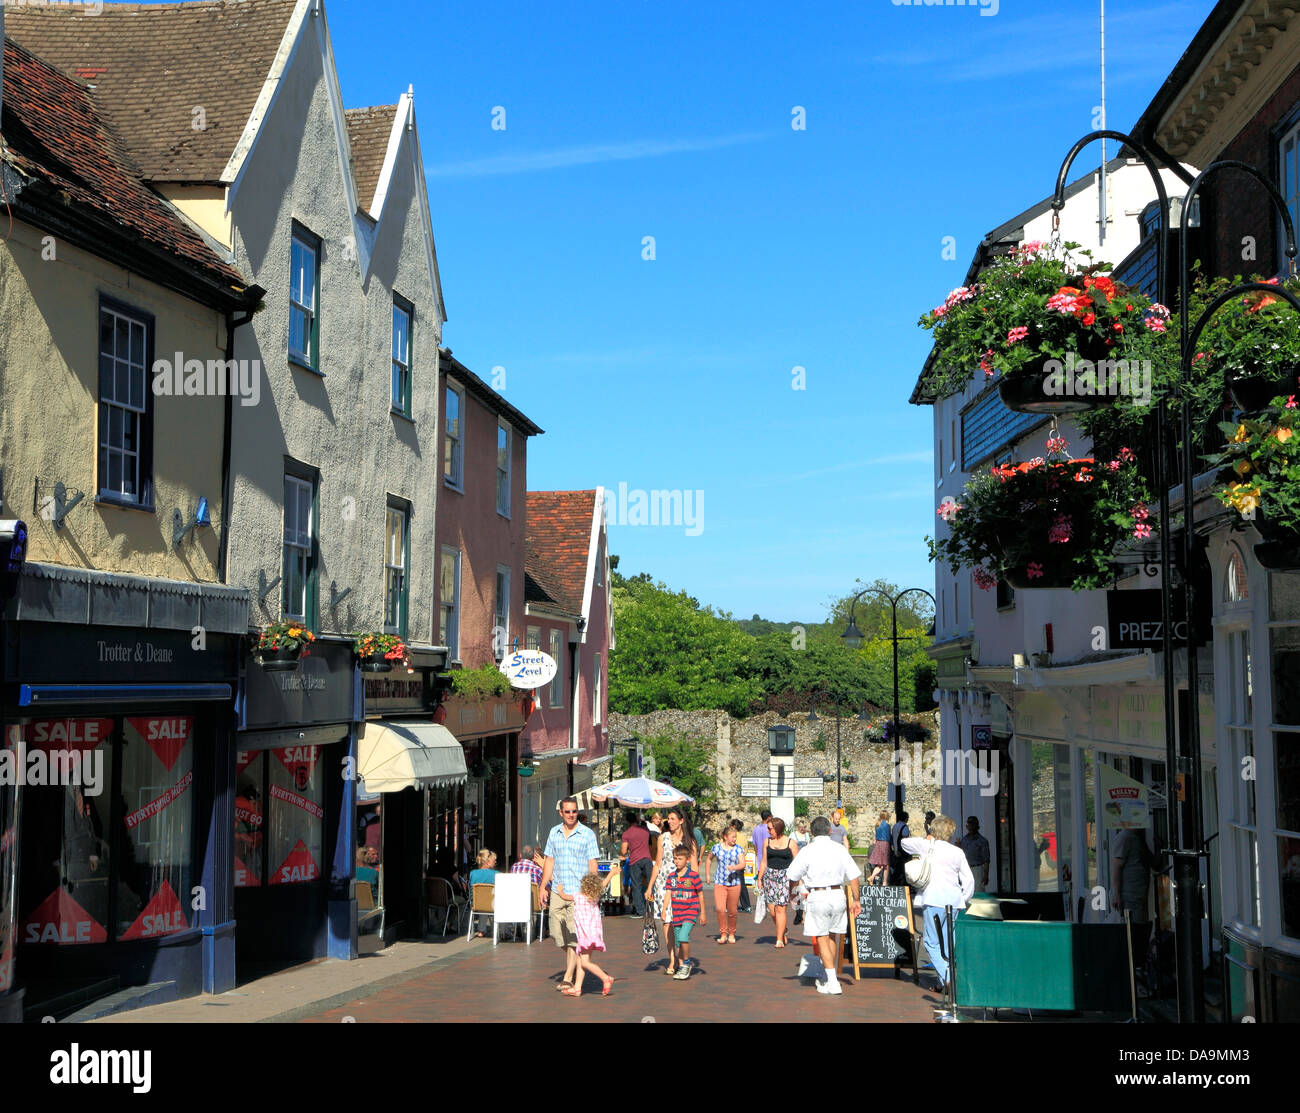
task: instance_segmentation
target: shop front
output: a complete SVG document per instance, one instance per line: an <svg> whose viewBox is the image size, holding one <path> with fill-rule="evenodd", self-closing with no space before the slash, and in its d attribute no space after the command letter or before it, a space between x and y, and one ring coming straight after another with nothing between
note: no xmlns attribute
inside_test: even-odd
<svg viewBox="0 0 1300 1113"><path fill-rule="evenodd" d="M464 749L453 733L436 721L436 674L445 667L445 653L411 649L411 671L399 668L388 674L365 676L364 689L366 719L358 738L357 846L379 877L375 903L382 911L382 940L424 935L424 877L449 877L458 866L454 853L460 842L460 817L467 772Z"/></svg>
<svg viewBox="0 0 1300 1113"><path fill-rule="evenodd" d="M230 753L240 638L196 627L197 631L12 621L6 628L4 675L4 729L6 761L19 784L0 789L0 998L14 1001L24 989L23 1013L61 1017L118 988L168 983L168 994L183 997L203 990L211 957L210 935L220 926L223 910L212 880L221 857L212 832L221 792L221 759Z"/></svg>
<svg viewBox="0 0 1300 1113"><path fill-rule="evenodd" d="M356 915L350 887L355 863L356 777L355 727L361 711L359 675L350 641L318 638L292 671L269 671L252 659L247 663L233 761L234 810L232 815L235 946L242 977L259 966L324 956L350 959L356 955Z"/></svg>
<svg viewBox="0 0 1300 1113"><path fill-rule="evenodd" d="M520 756L520 733L525 724L524 708L525 696L515 693L508 696L473 701L454 695L445 699L445 725L463 746L468 776L464 792L464 817L468 856L472 860L478 849L485 847L495 852L503 865L512 862L517 855L519 846L514 813L514 793Z"/></svg>

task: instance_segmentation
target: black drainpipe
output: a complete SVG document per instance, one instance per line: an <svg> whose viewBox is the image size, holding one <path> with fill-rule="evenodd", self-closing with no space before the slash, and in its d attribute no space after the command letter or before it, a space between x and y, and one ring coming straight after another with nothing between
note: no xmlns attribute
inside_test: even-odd
<svg viewBox="0 0 1300 1113"><path fill-rule="evenodd" d="M219 547L218 576L220 582L224 584L227 580L231 509L233 497L233 477L231 469L233 413L234 396L232 391L226 391L222 454L223 497L222 512L223 519ZM228 366L234 360L235 334L237 329L249 323L262 306L265 289L253 284L245 292L246 311L237 317L232 311L226 313L227 342L225 356Z"/></svg>

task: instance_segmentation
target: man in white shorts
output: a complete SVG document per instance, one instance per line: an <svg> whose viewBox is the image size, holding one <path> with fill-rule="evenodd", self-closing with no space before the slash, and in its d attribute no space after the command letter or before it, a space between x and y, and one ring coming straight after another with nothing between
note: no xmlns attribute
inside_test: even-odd
<svg viewBox="0 0 1300 1113"><path fill-rule="evenodd" d="M824 969L824 979L817 982L818 992L834 995L842 994L837 975L841 938L848 929L848 914L856 916L861 912L860 893L861 871L846 848L830 838L831 824L825 817L818 817L811 822L812 842L797 855L787 871L787 878L792 882L803 881L809 892L804 913L805 935L813 940ZM851 886L851 900L847 907L843 889L845 883ZM801 960L800 976L810 968L806 958Z"/></svg>

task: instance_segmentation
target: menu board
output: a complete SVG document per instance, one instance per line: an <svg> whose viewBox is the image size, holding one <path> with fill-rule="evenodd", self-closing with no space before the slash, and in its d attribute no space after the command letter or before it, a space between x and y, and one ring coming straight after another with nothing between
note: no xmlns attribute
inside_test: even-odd
<svg viewBox="0 0 1300 1113"><path fill-rule="evenodd" d="M910 955L915 960L915 949L912 943L914 928L910 888L906 886L862 886L861 891L861 912L851 923L850 949L855 966L895 968L897 957Z"/></svg>

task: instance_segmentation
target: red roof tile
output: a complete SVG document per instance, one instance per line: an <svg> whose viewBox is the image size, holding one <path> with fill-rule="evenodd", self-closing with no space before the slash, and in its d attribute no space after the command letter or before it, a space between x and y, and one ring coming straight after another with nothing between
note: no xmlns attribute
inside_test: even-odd
<svg viewBox="0 0 1300 1113"><path fill-rule="evenodd" d="M166 202L140 181L139 171L115 134L97 115L95 104L85 88L8 38L4 40L3 96L3 160L24 176L42 184L21 195L23 201L55 197L61 205L81 206L87 217L128 234L136 242L161 252L203 278L229 290L242 290L248 282L212 250L204 239Z"/></svg>
<svg viewBox="0 0 1300 1113"><path fill-rule="evenodd" d="M398 105L388 105L345 110L345 117L348 129L359 205L367 214L371 211Z"/></svg>
<svg viewBox="0 0 1300 1113"><path fill-rule="evenodd" d="M296 0L194 0L181 4L106 4L99 13L60 4L8 8L5 33L65 73L83 75L93 86L102 117L114 127L139 164L146 181L217 183L249 120L296 5ZM202 129L194 128L194 108L203 108Z"/></svg>
<svg viewBox="0 0 1300 1113"><path fill-rule="evenodd" d="M527 492L526 575L560 608L572 614L582 614L596 490L578 491Z"/></svg>

